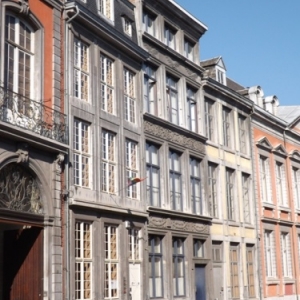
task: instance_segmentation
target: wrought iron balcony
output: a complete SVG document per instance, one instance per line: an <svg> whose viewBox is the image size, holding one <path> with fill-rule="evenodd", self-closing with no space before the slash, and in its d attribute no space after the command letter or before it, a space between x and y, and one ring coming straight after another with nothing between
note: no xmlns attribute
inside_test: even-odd
<svg viewBox="0 0 300 300"><path fill-rule="evenodd" d="M67 116L59 111L55 110L50 107L46 106L40 102L35 101L13 92L2 87L0 87L0 121L6 122L16 126L33 132L61 143L68 144L68 129Z"/></svg>

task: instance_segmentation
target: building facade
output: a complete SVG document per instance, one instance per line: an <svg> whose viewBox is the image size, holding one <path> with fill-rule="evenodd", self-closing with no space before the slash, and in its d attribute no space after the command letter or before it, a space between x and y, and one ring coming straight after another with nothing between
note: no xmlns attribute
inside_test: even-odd
<svg viewBox="0 0 300 300"><path fill-rule="evenodd" d="M62 198L64 159L68 146L68 121L64 112L64 100L61 83L61 12L62 8L58 2L31 0L27 1L1 1L0 6L0 150L0 299L63 299L63 263Z"/></svg>

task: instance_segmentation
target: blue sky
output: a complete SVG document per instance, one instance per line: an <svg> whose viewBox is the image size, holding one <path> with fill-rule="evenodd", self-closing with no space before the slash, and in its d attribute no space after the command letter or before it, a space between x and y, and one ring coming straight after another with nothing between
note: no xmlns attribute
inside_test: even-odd
<svg viewBox="0 0 300 300"><path fill-rule="evenodd" d="M280 101L280 105L300 105L300 54L300 0L184 0L174 0L207 26L208 30L200 40L200 59L203 60L218 56L222 56L227 69L227 76L244 86L260 85L264 89L265 96L276 95Z"/></svg>

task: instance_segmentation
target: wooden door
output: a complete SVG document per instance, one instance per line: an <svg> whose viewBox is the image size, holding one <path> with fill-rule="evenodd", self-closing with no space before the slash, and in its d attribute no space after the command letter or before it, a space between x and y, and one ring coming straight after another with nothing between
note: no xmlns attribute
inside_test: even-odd
<svg viewBox="0 0 300 300"><path fill-rule="evenodd" d="M31 227L31 228L16 230L10 230L4 231L4 250L3 256L4 268L3 272L4 288L4 300L37 300L42 299L43 295L42 291L43 267L43 232L41 228Z"/></svg>

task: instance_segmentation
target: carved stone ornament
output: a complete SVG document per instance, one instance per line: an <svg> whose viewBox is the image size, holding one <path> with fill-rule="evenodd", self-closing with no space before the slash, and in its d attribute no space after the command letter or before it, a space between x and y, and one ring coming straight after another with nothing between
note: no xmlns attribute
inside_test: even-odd
<svg viewBox="0 0 300 300"><path fill-rule="evenodd" d="M185 136L181 134L168 129L156 124L154 124L148 121L144 121L144 126L145 132L158 137L165 140L172 142L179 145L199 152L203 152L205 151L204 146L202 143L194 139Z"/></svg>
<svg viewBox="0 0 300 300"><path fill-rule="evenodd" d="M24 0L18 0L19 5L21 6L19 14L20 13L26 15L28 15L29 11L29 6L28 1Z"/></svg>
<svg viewBox="0 0 300 300"><path fill-rule="evenodd" d="M17 163L28 163L29 157L29 147L27 143L20 143L17 145L17 149L18 148L16 152L18 155Z"/></svg>
<svg viewBox="0 0 300 300"><path fill-rule="evenodd" d="M20 165L14 164L13 163L6 166L0 170L0 208L9 209L9 210L27 212L39 214L43 214L43 206L41 201L39 184L34 176L29 173L26 169Z"/></svg>
<svg viewBox="0 0 300 300"><path fill-rule="evenodd" d="M209 229L208 225L199 223L190 222L179 220L173 220L170 218L166 218L150 216L148 220L149 222L149 226L152 227L163 229L167 229L180 230L186 232L205 233L209 233Z"/></svg>
<svg viewBox="0 0 300 300"><path fill-rule="evenodd" d="M56 166L56 172L58 175L61 174L63 165L64 159L65 158L63 153L59 153L57 156L57 157L54 162L55 162Z"/></svg>

